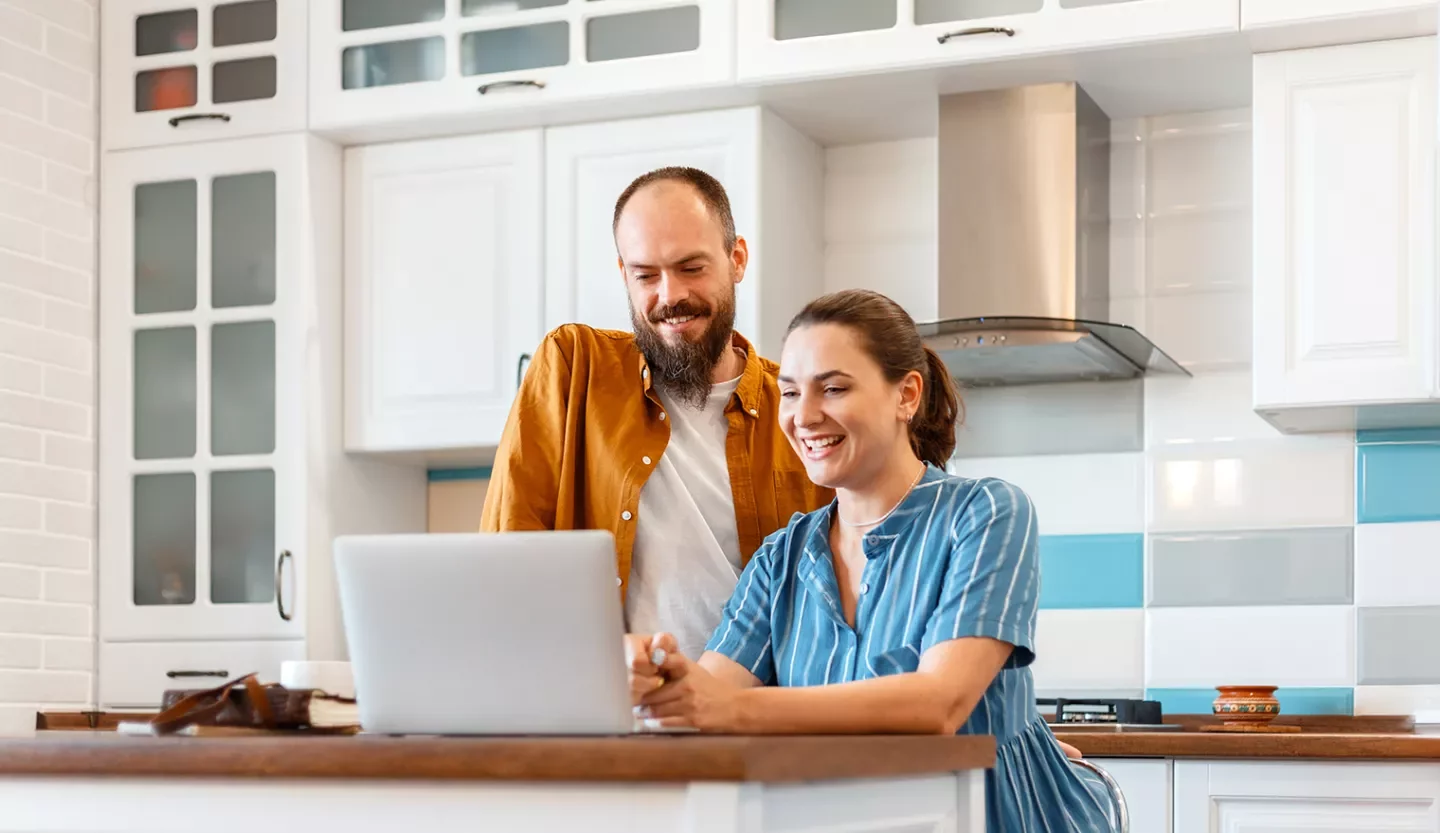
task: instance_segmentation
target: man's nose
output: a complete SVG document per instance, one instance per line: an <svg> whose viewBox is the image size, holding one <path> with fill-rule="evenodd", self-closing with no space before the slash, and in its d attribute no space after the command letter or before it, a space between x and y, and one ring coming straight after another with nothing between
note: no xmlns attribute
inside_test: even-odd
<svg viewBox="0 0 1440 833"><path fill-rule="evenodd" d="M667 269L661 271L659 278L658 299L663 306L671 306L684 300L688 297L688 292L679 278L673 271Z"/></svg>

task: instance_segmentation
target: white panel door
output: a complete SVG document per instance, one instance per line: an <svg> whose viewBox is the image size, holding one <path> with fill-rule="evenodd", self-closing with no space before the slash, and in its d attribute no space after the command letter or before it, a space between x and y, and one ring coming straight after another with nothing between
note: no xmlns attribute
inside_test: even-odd
<svg viewBox="0 0 1440 833"><path fill-rule="evenodd" d="M1256 407L1421 400L1435 395L1437 362L1435 230L1436 40L1428 37L1262 54L1254 57L1253 165L1254 177L1254 391Z"/></svg>
<svg viewBox="0 0 1440 833"><path fill-rule="evenodd" d="M1356 763L1294 762L1287 763L1178 761L1174 762L1174 833L1373 833L1440 833L1440 764L1368 762Z"/></svg>
<svg viewBox="0 0 1440 833"><path fill-rule="evenodd" d="M487 447L498 443L525 362L540 340L543 299L541 233L542 133L535 130L351 148L346 155L346 446L354 452Z"/></svg>
<svg viewBox="0 0 1440 833"><path fill-rule="evenodd" d="M306 126L306 0L107 0L100 4L102 141L107 150L304 130Z"/></svg>
<svg viewBox="0 0 1440 833"><path fill-rule="evenodd" d="M615 201L635 177L662 166L688 166L700 168L718 179L727 190L737 231L743 238L757 223L759 109L744 109L580 125L549 130L546 139L546 327L574 322L631 332L632 328L627 295L612 234ZM753 264L737 291L736 329L753 338L759 326L756 289L761 278Z"/></svg>
<svg viewBox="0 0 1440 833"><path fill-rule="evenodd" d="M307 266L306 137L296 134L117 152L107 155L101 207L100 357L100 632L104 640L263 639L302 636L302 619L293 615L294 581L306 535L304 363L288 359L306 353L306 324L313 276Z"/></svg>

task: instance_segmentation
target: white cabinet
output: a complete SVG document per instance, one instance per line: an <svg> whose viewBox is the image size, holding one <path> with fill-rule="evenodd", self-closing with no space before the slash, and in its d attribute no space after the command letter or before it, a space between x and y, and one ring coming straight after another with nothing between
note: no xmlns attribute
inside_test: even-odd
<svg viewBox="0 0 1440 833"><path fill-rule="evenodd" d="M1239 0L926 0L853 0L841 4L831 0L737 0L738 77L743 81L795 79L983 62L1004 58L1133 45L1238 31Z"/></svg>
<svg viewBox="0 0 1440 833"><path fill-rule="evenodd" d="M754 342L761 354L778 360L781 340L790 318L823 290L823 155L820 147L763 107L737 109L572 126L546 131L546 328L569 322L632 331L626 291L619 267L611 226L617 197L636 176L664 166L692 166L708 172L725 186L739 235L747 240L751 260L737 291L736 330Z"/></svg>
<svg viewBox="0 0 1440 833"><path fill-rule="evenodd" d="M1261 54L1254 57L1253 154L1253 389L1255 410L1283 430L1330 430L1436 424L1440 333L1437 329L1436 216L1436 41L1430 37Z"/></svg>
<svg viewBox="0 0 1440 833"><path fill-rule="evenodd" d="M526 131L350 148L346 153L346 444L351 450L388 451L474 448L497 445L517 387L522 363L543 337L542 228L542 132Z"/></svg>
<svg viewBox="0 0 1440 833"><path fill-rule="evenodd" d="M1241 26L1258 52L1428 35L1436 32L1436 0L1241 0Z"/></svg>
<svg viewBox="0 0 1440 833"><path fill-rule="evenodd" d="M1172 817L1172 783L1174 762L1168 759L1119 759L1103 758L1091 761L1109 773L1119 786L1125 798L1130 821L1130 830L1134 833L1170 833Z"/></svg>
<svg viewBox="0 0 1440 833"><path fill-rule="evenodd" d="M101 136L105 150L305 130L306 123L306 0L107 0L100 5L101 47Z"/></svg>
<svg viewBox="0 0 1440 833"><path fill-rule="evenodd" d="M321 130L411 121L419 117L491 112L549 105L563 106L578 100L722 84L733 79L733 0L405 0L310 0L310 119L312 128Z"/></svg>
<svg viewBox="0 0 1440 833"><path fill-rule="evenodd" d="M340 150L313 138L292 134L107 153L101 199L99 473L99 632L103 643L302 639L305 655L324 659L344 653L330 561L331 538L345 531L421 530L424 526L425 473L348 459L341 451L340 274Z"/></svg>
<svg viewBox="0 0 1440 833"><path fill-rule="evenodd" d="M1358 831L1406 831L1410 833L1440 833L1440 764L1371 762L1347 763L1308 762L1175 761L1175 833L1210 833L1214 831L1293 833L1354 833Z"/></svg>

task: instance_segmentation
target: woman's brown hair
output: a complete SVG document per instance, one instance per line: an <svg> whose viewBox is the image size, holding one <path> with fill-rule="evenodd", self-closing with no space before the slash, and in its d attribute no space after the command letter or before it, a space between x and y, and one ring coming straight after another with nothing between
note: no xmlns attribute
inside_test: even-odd
<svg viewBox="0 0 1440 833"><path fill-rule="evenodd" d="M944 470L956 446L956 426L963 413L963 407L954 381L940 357L923 344L912 317L890 298L870 290L847 290L825 295L811 302L792 319L787 329L787 336L800 327L819 324L835 324L850 328L859 335L862 347L879 366L888 382L897 383L913 370L922 376L922 403L908 427L911 447L921 460Z"/></svg>

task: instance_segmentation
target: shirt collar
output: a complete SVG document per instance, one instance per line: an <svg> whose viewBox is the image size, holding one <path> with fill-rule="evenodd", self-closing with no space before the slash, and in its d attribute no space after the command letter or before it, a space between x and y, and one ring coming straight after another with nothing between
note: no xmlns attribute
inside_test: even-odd
<svg viewBox="0 0 1440 833"><path fill-rule="evenodd" d="M727 408L729 410L737 399L743 413L755 419L759 418L759 402L763 381L763 369L760 357L751 342L736 331L732 335L732 346L745 352L745 363L735 394ZM642 390L647 394L651 393L653 380L647 361L637 346L636 372L642 382Z"/></svg>
<svg viewBox="0 0 1440 833"><path fill-rule="evenodd" d="M938 483L946 477L946 472L927 462L924 471L914 486L894 510L881 524L866 532L862 540L862 549L868 560L888 552L890 544L933 504ZM830 556L829 531L832 520L838 511L838 497L833 499L821 511L819 522L813 527L805 548L806 554L812 559Z"/></svg>

